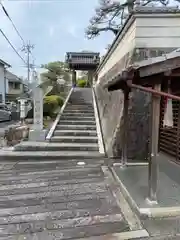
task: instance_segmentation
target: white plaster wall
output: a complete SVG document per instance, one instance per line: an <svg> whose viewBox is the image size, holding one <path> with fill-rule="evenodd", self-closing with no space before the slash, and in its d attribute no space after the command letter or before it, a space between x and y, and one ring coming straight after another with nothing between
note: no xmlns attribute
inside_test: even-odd
<svg viewBox="0 0 180 240"><path fill-rule="evenodd" d="M117 63L120 59L134 48L135 44L135 34L136 24L134 21L129 27L126 33L122 39L120 41L121 35L119 38L119 43L117 47L115 49L110 55L109 58L100 71L99 70L98 78L100 78Z"/></svg>
<svg viewBox="0 0 180 240"><path fill-rule="evenodd" d="M135 44L137 48L179 48L180 46L180 14L166 14L161 15L153 14L151 15L137 15L136 18L136 23Z"/></svg>
<svg viewBox="0 0 180 240"><path fill-rule="evenodd" d="M0 94L2 94L2 101L5 102L5 83L4 70L4 66L0 64Z"/></svg>
<svg viewBox="0 0 180 240"><path fill-rule="evenodd" d="M105 60L104 64L99 68L98 73L98 79L97 83L99 83L99 79L111 69L122 57L135 48L180 48L180 14L174 14L137 14L134 16L134 20L128 28L126 33L122 39L121 34L117 40L118 44L117 46L109 55L107 61Z"/></svg>

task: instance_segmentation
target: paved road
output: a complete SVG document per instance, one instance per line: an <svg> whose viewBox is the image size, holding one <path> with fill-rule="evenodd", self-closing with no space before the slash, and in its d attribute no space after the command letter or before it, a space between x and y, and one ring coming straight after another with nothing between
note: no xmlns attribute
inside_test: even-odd
<svg viewBox="0 0 180 240"><path fill-rule="evenodd" d="M0 122L0 128L4 128L8 126L8 125L12 125L16 123L18 121L6 121L4 122Z"/></svg>

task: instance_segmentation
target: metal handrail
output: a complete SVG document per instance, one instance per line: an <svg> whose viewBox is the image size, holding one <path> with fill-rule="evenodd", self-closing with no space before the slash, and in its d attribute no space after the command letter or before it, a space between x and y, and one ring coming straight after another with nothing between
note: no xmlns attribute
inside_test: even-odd
<svg viewBox="0 0 180 240"><path fill-rule="evenodd" d="M71 90L70 90L68 95L62 107L61 108L61 109L54 122L46 137L46 140L49 141L50 141L50 140L52 137L57 125L59 122L61 116L65 108L68 103L70 97L74 89L75 88L71 88Z"/></svg>
<svg viewBox="0 0 180 240"><path fill-rule="evenodd" d="M94 95L95 105L97 106L95 106L97 110L98 120L100 129L101 139L103 146L105 156L107 157L107 153L105 145L103 133L102 129L102 125L101 121L100 116L99 108L96 94L93 86L92 85L93 97Z"/></svg>

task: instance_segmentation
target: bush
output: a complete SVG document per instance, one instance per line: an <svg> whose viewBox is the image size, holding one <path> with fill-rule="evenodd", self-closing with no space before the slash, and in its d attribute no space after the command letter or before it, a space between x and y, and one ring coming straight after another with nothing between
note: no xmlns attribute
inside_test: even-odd
<svg viewBox="0 0 180 240"><path fill-rule="evenodd" d="M44 116L48 116L53 117L55 116L55 112L57 109L57 108L62 106L64 102L62 98L60 96L54 95L50 95L52 96L47 96L44 98L44 102L43 109Z"/></svg>
<svg viewBox="0 0 180 240"><path fill-rule="evenodd" d="M82 79L83 80L78 80L77 85L77 86L82 88L86 86L87 85L87 81Z"/></svg>

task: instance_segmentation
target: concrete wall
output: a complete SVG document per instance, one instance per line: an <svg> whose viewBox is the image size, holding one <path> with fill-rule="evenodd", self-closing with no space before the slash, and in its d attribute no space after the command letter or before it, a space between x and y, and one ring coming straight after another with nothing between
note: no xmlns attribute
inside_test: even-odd
<svg viewBox="0 0 180 240"><path fill-rule="evenodd" d="M120 90L108 93L104 86L105 83L110 81L117 75L127 66L136 61L139 61L151 57L158 56L171 51L180 46L180 13L159 13L153 14L152 12L146 13L135 13L130 17L123 30L119 35L102 62L97 71L98 77L95 87L95 91L97 96L101 122L102 126L106 149L108 156L120 158L121 156L121 149L123 121L123 94ZM129 161L143 161L147 159L147 153L149 137L150 106L151 98L149 94L134 90L133 90L130 95L128 131L128 155Z"/></svg>

